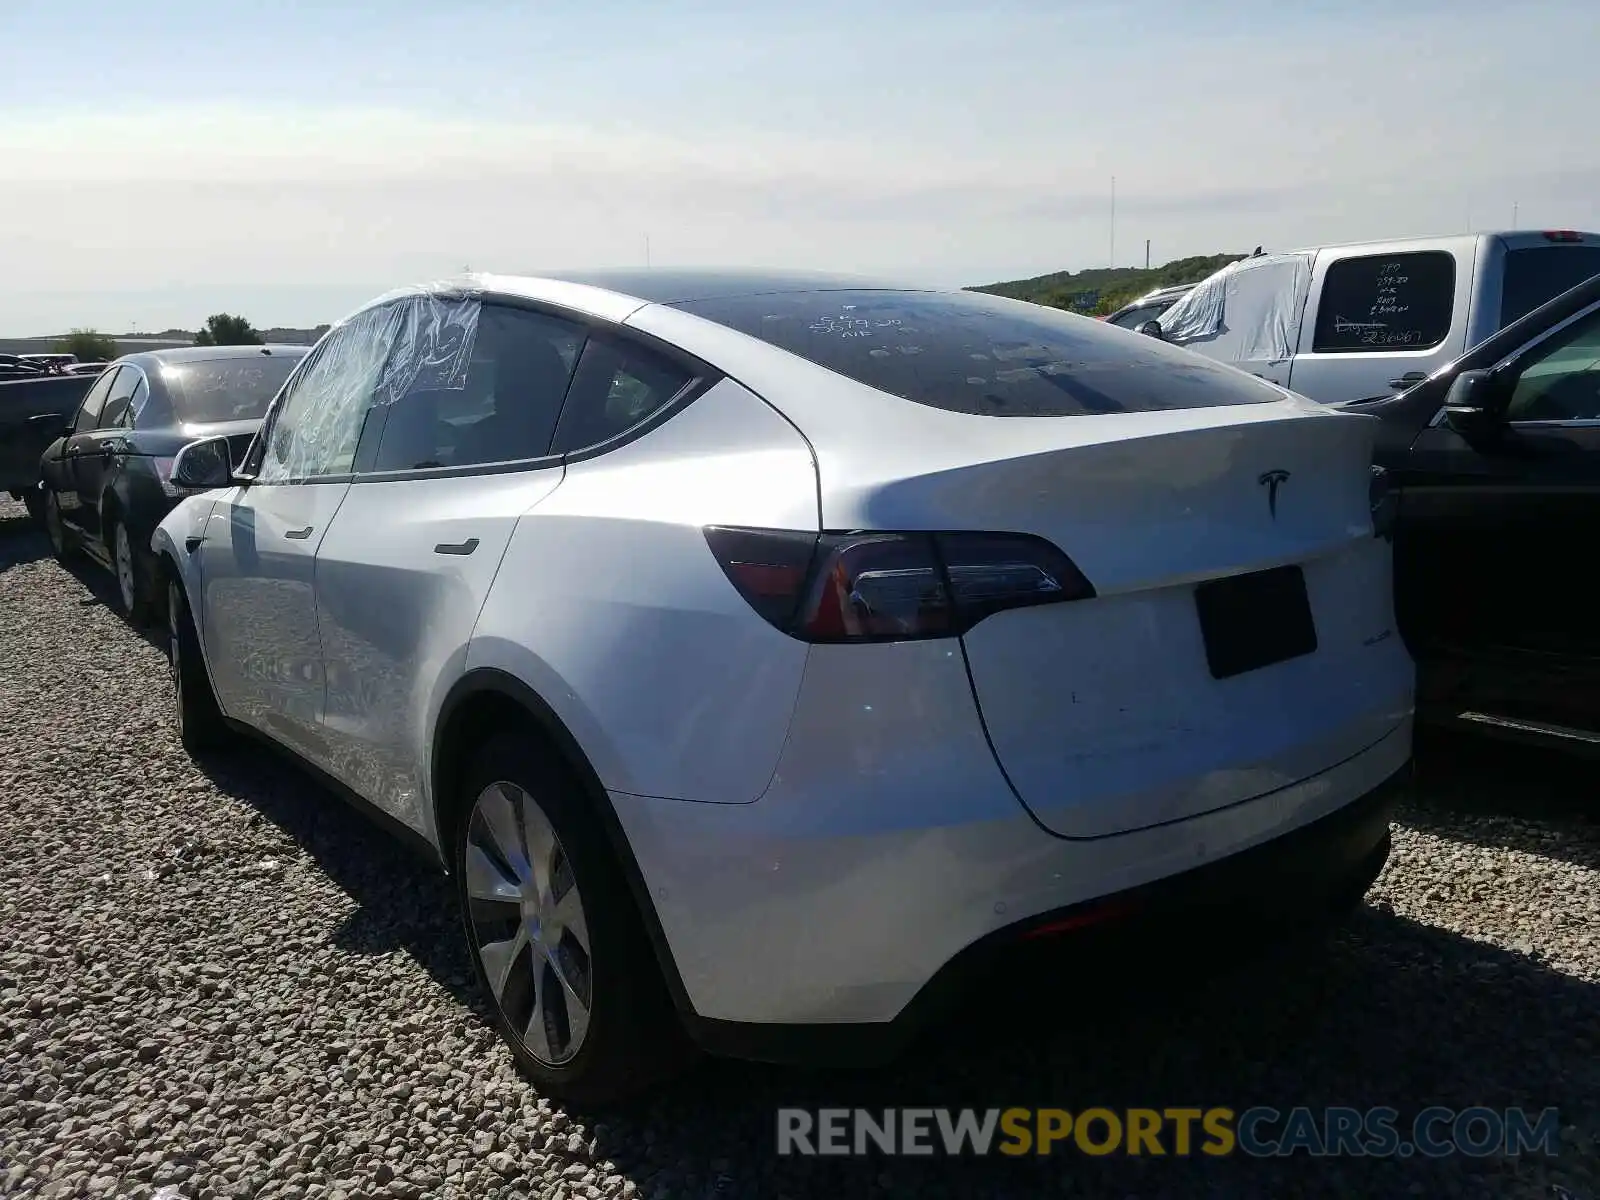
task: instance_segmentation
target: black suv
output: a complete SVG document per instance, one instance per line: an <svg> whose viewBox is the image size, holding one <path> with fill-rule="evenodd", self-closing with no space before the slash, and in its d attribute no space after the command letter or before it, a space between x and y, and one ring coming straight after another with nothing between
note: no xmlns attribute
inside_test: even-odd
<svg viewBox="0 0 1600 1200"><path fill-rule="evenodd" d="M1341 410L1380 417L1376 462L1378 483L1389 495L1381 504L1394 513L1396 604L1401 633L1418 663L1418 717L1577 749L1600 750L1600 576L1588 560L1600 522L1600 275L1531 311L1408 391L1341 405Z"/></svg>

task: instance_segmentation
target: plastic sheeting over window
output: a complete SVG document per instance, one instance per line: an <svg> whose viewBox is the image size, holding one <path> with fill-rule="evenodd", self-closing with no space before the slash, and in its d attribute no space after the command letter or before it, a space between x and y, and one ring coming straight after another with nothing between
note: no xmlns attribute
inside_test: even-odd
<svg viewBox="0 0 1600 1200"><path fill-rule="evenodd" d="M1285 360L1293 356L1312 274L1313 255L1307 252L1260 255L1233 263L1201 282L1160 317L1163 339L1225 362Z"/></svg>
<svg viewBox="0 0 1600 1200"><path fill-rule="evenodd" d="M273 419L258 479L264 483L350 473L369 411L394 403L414 388L443 390L464 389L477 335L481 301L473 291L454 287L422 287L388 293L331 329L292 382Z"/></svg>

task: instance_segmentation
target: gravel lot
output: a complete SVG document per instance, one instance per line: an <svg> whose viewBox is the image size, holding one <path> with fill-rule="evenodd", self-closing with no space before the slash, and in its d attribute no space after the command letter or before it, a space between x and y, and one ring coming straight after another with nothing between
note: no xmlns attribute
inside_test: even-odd
<svg viewBox="0 0 1600 1200"><path fill-rule="evenodd" d="M1095 982L1094 995L1017 1007L1000 980L988 1000L893 1070L824 1075L711 1062L640 1110L582 1114L542 1100L515 1073L476 1000L445 885L336 800L264 752L245 751L201 770L178 747L161 652L106 608L110 579L58 567L14 503L0 510L0 1194L29 1196L298 1197L686 1197L1358 1195L1600 1197L1600 805L1592 769L1535 754L1449 744L1427 748L1421 785L1400 816L1393 859L1361 913L1327 942L1268 960L1130 990ZM773 1153L774 1108L780 1105L1226 1105L1559 1106L1564 1139L1557 1159L1248 1160L1058 1157L1028 1161L781 1160Z"/></svg>

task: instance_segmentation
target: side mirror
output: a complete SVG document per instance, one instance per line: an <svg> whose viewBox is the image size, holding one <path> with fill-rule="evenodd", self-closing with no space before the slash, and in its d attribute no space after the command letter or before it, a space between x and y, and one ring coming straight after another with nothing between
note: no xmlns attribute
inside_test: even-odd
<svg viewBox="0 0 1600 1200"><path fill-rule="evenodd" d="M227 487L234 481L227 439L219 436L191 442L180 449L175 457L170 476L171 483L184 489L207 490Z"/></svg>
<svg viewBox="0 0 1600 1200"><path fill-rule="evenodd" d="M1484 370L1461 371L1451 383L1442 412L1444 424L1469 442L1487 440L1500 428L1499 404L1501 389L1492 373Z"/></svg>
<svg viewBox="0 0 1600 1200"><path fill-rule="evenodd" d="M1136 332L1143 335L1152 337L1158 340L1163 339L1163 330L1158 320L1147 320L1136 327Z"/></svg>

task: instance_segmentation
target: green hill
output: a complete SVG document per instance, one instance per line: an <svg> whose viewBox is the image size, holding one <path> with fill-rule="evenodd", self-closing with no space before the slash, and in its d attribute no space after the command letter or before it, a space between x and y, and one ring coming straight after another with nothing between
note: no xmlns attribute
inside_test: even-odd
<svg viewBox="0 0 1600 1200"><path fill-rule="evenodd" d="M1188 257L1147 269L1135 268L1088 269L1077 272L1061 271L1027 279L976 286L973 290L1081 312L1109 313L1131 300L1156 288L1200 281L1229 263L1244 258L1244 254L1221 253L1213 255Z"/></svg>

